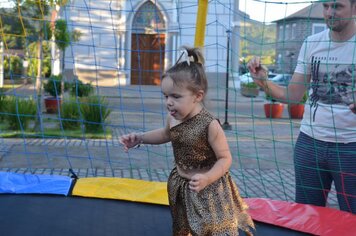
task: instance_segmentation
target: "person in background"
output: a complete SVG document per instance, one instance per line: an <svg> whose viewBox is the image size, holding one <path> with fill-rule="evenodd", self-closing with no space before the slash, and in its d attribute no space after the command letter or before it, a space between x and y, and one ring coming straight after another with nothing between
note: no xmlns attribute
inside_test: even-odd
<svg viewBox="0 0 356 236"><path fill-rule="evenodd" d="M185 48L178 62L163 75L161 84L162 92L165 98L168 112L166 127L142 133L132 133L120 137L120 141L124 146L125 151L140 144L159 144L172 142L175 164L168 179L168 193L173 222L173 234L178 236L189 235L238 235L239 229L246 232L246 235L251 235L254 224L247 211L247 206L240 196L237 188L229 173L232 159L227 140L221 125L203 106L203 101L208 89L207 79L204 68L204 59L201 52L198 48Z"/></svg>
<svg viewBox="0 0 356 236"><path fill-rule="evenodd" d="M356 0L336 0L323 2L323 13L328 29L317 34L309 36L302 45L293 77L287 88L279 87L266 79L267 68L261 64L258 57L253 58L248 64L248 68L255 82L274 98L287 103L298 103L305 92L309 91L309 98L305 108L304 116L301 122L300 132L295 146L294 157L296 185L296 202L321 206L326 206L328 193L334 180L340 210L356 213L356 78L355 64L356 60L356 25L355 21L356 9Z"/></svg>

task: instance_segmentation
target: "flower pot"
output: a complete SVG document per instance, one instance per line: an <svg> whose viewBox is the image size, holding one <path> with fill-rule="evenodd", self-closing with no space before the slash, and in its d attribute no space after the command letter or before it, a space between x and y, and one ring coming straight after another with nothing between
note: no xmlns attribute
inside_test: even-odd
<svg viewBox="0 0 356 236"><path fill-rule="evenodd" d="M264 111L267 119L268 118L282 118L283 113L284 105L280 103L266 103L268 104L264 104Z"/></svg>
<svg viewBox="0 0 356 236"><path fill-rule="evenodd" d="M259 89L257 88L253 88L249 87L241 86L241 90L240 91L243 96L250 97L257 97L259 93Z"/></svg>
<svg viewBox="0 0 356 236"><path fill-rule="evenodd" d="M53 97L47 97L44 99L46 110L46 112L51 114L59 112L58 111L58 105L61 105L61 98Z"/></svg>
<svg viewBox="0 0 356 236"><path fill-rule="evenodd" d="M289 117L292 119L301 119L303 118L304 110L304 104L290 104L289 106L288 104L288 109Z"/></svg>

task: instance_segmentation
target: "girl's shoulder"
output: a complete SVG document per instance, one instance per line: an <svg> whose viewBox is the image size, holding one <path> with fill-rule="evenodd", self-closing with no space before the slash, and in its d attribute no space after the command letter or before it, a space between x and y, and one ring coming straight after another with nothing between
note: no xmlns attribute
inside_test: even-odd
<svg viewBox="0 0 356 236"><path fill-rule="evenodd" d="M214 132L220 132L218 131L223 130L221 125L218 119L213 119L209 124L209 133Z"/></svg>
<svg viewBox="0 0 356 236"><path fill-rule="evenodd" d="M172 128L180 124L181 122L175 119L169 114L167 116L167 123L170 129L171 128Z"/></svg>
<svg viewBox="0 0 356 236"><path fill-rule="evenodd" d="M205 108L202 108L202 109L199 115L204 118L214 120L212 119L216 119L214 115Z"/></svg>

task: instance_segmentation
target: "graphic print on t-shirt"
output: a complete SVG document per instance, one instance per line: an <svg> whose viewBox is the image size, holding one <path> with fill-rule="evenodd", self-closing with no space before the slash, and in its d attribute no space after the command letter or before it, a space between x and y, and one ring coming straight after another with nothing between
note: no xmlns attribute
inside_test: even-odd
<svg viewBox="0 0 356 236"><path fill-rule="evenodd" d="M355 65L351 65L337 64L337 58L316 57L312 56L311 67L312 83L311 81L312 94L310 95L310 99L312 106L317 106L317 102L327 104L331 104L348 105L352 103L356 103L355 73Z"/></svg>

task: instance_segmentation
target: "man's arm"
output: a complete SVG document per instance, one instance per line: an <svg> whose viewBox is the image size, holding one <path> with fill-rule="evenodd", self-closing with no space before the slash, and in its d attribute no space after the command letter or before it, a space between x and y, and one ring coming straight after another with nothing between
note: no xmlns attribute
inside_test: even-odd
<svg viewBox="0 0 356 236"><path fill-rule="evenodd" d="M277 100L282 102L285 103L299 103L303 96L305 92L308 88L310 83L310 75L306 75L297 73L294 73L293 76L288 85L288 87L285 87L274 84L272 81L266 80L263 82L262 87L266 93L266 94L270 95Z"/></svg>
<svg viewBox="0 0 356 236"><path fill-rule="evenodd" d="M294 73L292 78L288 86L289 87L283 87L275 84L267 79L268 70L265 66L261 65L259 57L255 57L250 60L247 66L255 83L259 86L263 88L267 95L271 95L275 99L282 102L287 103L298 103L302 98L305 92L308 88L310 83L310 75L306 75L297 73Z"/></svg>

